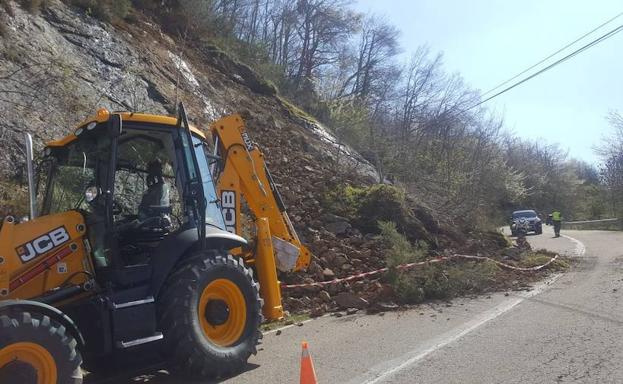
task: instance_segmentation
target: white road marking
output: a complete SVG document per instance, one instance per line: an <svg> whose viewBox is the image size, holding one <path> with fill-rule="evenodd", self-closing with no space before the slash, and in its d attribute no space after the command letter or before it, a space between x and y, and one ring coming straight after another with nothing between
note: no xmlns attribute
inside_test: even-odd
<svg viewBox="0 0 623 384"><path fill-rule="evenodd" d="M417 363L432 353L456 341L490 321L509 311L525 300L539 294L548 288L553 282L559 278L563 274L557 274L549 279L535 286L532 291L521 293L517 297L504 302L489 310L482 313L478 316L464 324L442 335L432 342L432 345L423 350L420 348L413 350L403 356L404 360L396 366L380 372L367 372L375 377L373 377L363 382L363 384L374 384L382 382L404 369ZM576 256L582 256L585 252L585 247L583 243L576 239L568 236L562 235L576 244L575 252Z"/></svg>
<svg viewBox="0 0 623 384"><path fill-rule="evenodd" d="M585 246L582 242L570 236L562 234L561 236L570 240L575 243L576 246L575 251L575 256L583 256L585 252L586 251Z"/></svg>

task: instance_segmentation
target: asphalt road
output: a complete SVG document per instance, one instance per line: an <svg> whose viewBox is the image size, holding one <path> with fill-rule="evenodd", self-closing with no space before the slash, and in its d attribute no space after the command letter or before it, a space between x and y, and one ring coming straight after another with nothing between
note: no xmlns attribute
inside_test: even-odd
<svg viewBox="0 0 623 384"><path fill-rule="evenodd" d="M308 340L319 383L623 383L623 315L620 308L623 303L623 233L594 231L564 231L573 238L552 238L551 228L546 226L544 235L528 237L533 247L549 249L577 257L578 261L571 271L535 285L530 291L501 293L487 296L454 300L451 304L437 303L423 305L412 310L375 315L356 315L338 318L328 316L282 330L279 336L276 332L266 333L259 354L252 358L247 371L224 382L229 383L298 383L301 341ZM194 383L170 376L164 371L151 371L138 377L116 378L115 383L146 382L155 384Z"/></svg>

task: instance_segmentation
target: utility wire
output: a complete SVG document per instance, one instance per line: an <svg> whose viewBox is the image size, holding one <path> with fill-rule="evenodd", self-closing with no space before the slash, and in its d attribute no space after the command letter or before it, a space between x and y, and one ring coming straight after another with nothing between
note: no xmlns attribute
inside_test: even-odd
<svg viewBox="0 0 623 384"><path fill-rule="evenodd" d="M490 89L482 94L483 97L488 94L489 94L512 81L541 64L585 38L613 21L623 15L623 11L615 16L604 22L590 31L584 34L573 41L567 44L563 47L544 58L528 68L524 70L507 80Z"/></svg>
<svg viewBox="0 0 623 384"><path fill-rule="evenodd" d="M516 87L541 74L586 50L613 36L619 32L623 31L623 25L621 25L616 28L603 35L578 49L558 60L542 69L514 84L475 104L463 111L468 111Z"/></svg>

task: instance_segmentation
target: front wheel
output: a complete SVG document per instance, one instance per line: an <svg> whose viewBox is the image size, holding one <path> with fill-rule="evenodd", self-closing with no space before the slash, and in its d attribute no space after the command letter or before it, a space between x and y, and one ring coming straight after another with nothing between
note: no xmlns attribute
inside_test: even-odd
<svg viewBox="0 0 623 384"><path fill-rule="evenodd" d="M160 326L165 337L164 351L170 358L173 370L190 376L215 378L229 376L242 370L251 354L256 354L256 346L261 335L259 328L262 321L261 309L262 303L259 293L259 287L253 278L252 271L244 265L243 261L230 255L222 255L211 252L201 252L193 256L169 277L159 299Z"/></svg>
<svg viewBox="0 0 623 384"><path fill-rule="evenodd" d="M83 376L80 367L82 360L77 348L77 342L66 330L64 326L48 316L24 311L18 311L0 316L0 383L41 384L81 384Z"/></svg>

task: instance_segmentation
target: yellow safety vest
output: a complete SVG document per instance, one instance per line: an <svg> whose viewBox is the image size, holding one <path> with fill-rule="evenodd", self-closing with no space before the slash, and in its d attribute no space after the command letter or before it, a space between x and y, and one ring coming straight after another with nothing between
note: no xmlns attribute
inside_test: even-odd
<svg viewBox="0 0 623 384"><path fill-rule="evenodd" d="M561 221L561 213L558 211L554 211L552 214L552 220L555 221Z"/></svg>

